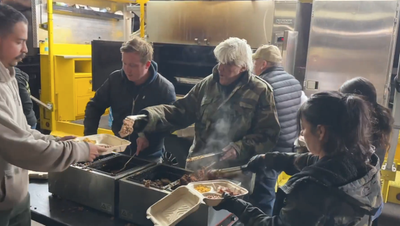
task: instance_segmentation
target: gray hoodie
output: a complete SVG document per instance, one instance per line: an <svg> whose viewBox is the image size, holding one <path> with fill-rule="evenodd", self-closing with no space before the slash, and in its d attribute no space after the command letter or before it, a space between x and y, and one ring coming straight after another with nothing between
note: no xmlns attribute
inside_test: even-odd
<svg viewBox="0 0 400 226"><path fill-rule="evenodd" d="M0 210L8 210L12 208L27 196L29 179L27 170L31 170L44 172L49 171L62 171L69 167L69 165L80 161L87 161L89 158L89 148L88 144L69 141L59 142L52 136L44 135L37 131L31 129L26 120L19 95L18 86L14 69L7 70L0 62L0 185Z"/></svg>

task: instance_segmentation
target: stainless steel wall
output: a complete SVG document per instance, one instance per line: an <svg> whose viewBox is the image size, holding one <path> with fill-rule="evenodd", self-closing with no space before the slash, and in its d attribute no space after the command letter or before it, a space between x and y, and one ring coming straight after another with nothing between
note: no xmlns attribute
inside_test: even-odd
<svg viewBox="0 0 400 226"><path fill-rule="evenodd" d="M305 90L307 95L323 90L337 90L345 81L358 76L364 77L368 79L377 87L378 99L380 103L386 104L388 97L388 82L392 67L397 28L398 4L397 0L391 0L381 1L377 0L357 1L316 0L313 4L306 72Z"/></svg>
<svg viewBox="0 0 400 226"><path fill-rule="evenodd" d="M278 1L267 0L263 1L150 1L147 5L147 33L149 42L189 45L205 45L216 46L222 41L230 37L237 37L246 39L252 48L257 48L261 45L271 43L281 45L276 42L278 36L283 36L283 30L293 30L295 25L295 18L297 1Z"/></svg>

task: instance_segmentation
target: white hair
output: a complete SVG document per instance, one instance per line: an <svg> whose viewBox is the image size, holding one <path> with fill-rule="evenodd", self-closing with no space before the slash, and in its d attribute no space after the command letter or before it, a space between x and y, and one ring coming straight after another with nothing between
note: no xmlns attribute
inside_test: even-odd
<svg viewBox="0 0 400 226"><path fill-rule="evenodd" d="M230 37L216 46L214 50L214 54L218 62L224 64L232 63L237 66L241 67L245 67L247 70L252 71L253 67L252 52L250 45L248 45L246 39L240 39L236 37Z"/></svg>

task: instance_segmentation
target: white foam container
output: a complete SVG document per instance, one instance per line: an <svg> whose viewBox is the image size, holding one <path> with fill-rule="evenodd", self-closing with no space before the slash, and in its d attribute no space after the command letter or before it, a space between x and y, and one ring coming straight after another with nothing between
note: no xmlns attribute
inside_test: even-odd
<svg viewBox="0 0 400 226"><path fill-rule="evenodd" d="M102 153L102 155L108 154L112 152L123 152L131 143L130 141L108 134L96 134L98 135L93 135L75 138L74 141L81 142L86 139L88 139L96 141L96 145L105 147L106 145L106 152Z"/></svg>
<svg viewBox="0 0 400 226"><path fill-rule="evenodd" d="M203 193L205 194L216 193L219 186L223 186L241 193L235 197L242 197L249 193L246 189L228 180L212 180L210 181L193 182L185 186L178 187L178 188L157 202L147 209L147 218L153 222L155 226L174 226L190 214L196 211L202 203L211 206L216 206L224 199L208 199L201 193L195 189L195 186L201 185L210 187L212 189L208 192Z"/></svg>
<svg viewBox="0 0 400 226"><path fill-rule="evenodd" d="M189 187L185 186L181 186L175 190L170 194L166 196L151 206L147 210L147 218L153 222L155 226L174 226L190 214L198 210L199 207L202 202L202 196L194 190Z"/></svg>

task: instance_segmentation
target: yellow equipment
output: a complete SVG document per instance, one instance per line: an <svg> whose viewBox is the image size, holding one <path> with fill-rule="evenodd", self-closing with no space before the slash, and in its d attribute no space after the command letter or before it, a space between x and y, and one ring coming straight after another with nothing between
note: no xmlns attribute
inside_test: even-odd
<svg viewBox="0 0 400 226"><path fill-rule="evenodd" d="M47 0L47 16L48 20L45 27L48 34L48 42L44 42L40 43L41 89L41 101L51 108L41 108L40 121L40 128L51 131L52 135L59 136L72 135L83 136L83 125L71 122L76 120L83 119L86 105L90 99L95 94L92 90L92 77L91 48L91 44L71 44L55 43L55 35L66 35L54 32L53 15L53 7L54 5L52 0ZM101 0L95 2L87 0L83 3L83 1L65 0L62 2L80 4L90 3L101 6L107 6L108 2L110 6L115 8L115 4L126 4L135 3L135 1L129 0ZM103 129L99 128L99 133L113 134L111 130ZM144 35L144 25L141 29ZM148 1L143 1L142 6ZM144 24L144 18L140 19ZM128 36L124 35L126 40Z"/></svg>

